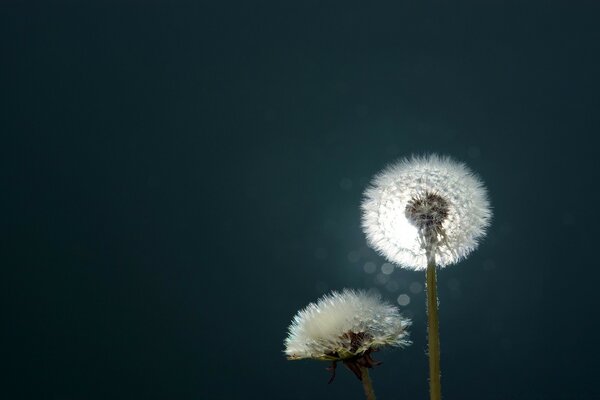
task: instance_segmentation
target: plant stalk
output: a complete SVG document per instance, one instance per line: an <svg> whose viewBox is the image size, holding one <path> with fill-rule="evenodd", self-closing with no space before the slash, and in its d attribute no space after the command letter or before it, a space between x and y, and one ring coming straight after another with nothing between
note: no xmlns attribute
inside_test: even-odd
<svg viewBox="0 0 600 400"><path fill-rule="evenodd" d="M438 308L437 286L436 275L436 266L434 252L430 251L427 257L428 261L426 273L427 307L428 329L428 348L430 384L430 400L441 400L441 383L440 360L439 325Z"/></svg>
<svg viewBox="0 0 600 400"><path fill-rule="evenodd" d="M365 394L367 400L374 400L376 399L369 373L368 368L364 367L360 367L361 374L363 387Z"/></svg>

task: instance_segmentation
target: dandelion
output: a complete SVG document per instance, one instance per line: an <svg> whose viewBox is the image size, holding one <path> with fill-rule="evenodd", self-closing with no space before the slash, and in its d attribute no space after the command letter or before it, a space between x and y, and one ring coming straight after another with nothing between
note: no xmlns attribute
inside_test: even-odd
<svg viewBox="0 0 600 400"><path fill-rule="evenodd" d="M369 244L391 262L410 269L423 270L427 265L427 250L435 257L438 266L443 267L460 261L476 248L490 221L491 212L486 190L481 182L464 164L458 163L447 157L431 155L401 160L389 166L376 176L364 194L362 224Z"/></svg>
<svg viewBox="0 0 600 400"><path fill-rule="evenodd" d="M486 190L481 182L464 164L458 163L447 157L430 155L401 160L385 169L375 177L365 193L362 205L362 223L369 245L393 263L409 269L426 270L430 382L431 399L441 399L439 358L439 324L437 310L436 266L444 267L460 261L476 248L490 222L491 212Z"/></svg>
<svg viewBox="0 0 600 400"><path fill-rule="evenodd" d="M379 297L362 292L347 289L341 292L334 292L324 296L315 303L311 303L296 314L288 330L288 335L285 341L285 353L290 360L307 359L314 359L332 362L330 383L335 377L336 362L342 361L362 382L368 399L375 399L368 369L380 364L371 357L371 353L386 346L401 347L409 345L407 328L410 324L410 320L403 318L397 308L381 301Z"/></svg>

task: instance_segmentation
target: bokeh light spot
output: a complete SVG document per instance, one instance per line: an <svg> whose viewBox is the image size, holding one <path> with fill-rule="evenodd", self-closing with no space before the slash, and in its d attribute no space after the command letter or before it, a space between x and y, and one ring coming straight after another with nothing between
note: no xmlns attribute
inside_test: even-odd
<svg viewBox="0 0 600 400"><path fill-rule="evenodd" d="M415 282L417 281L410 283L409 289L411 293L416 294L421 293L423 289L423 285L419 282Z"/></svg>
<svg viewBox="0 0 600 400"><path fill-rule="evenodd" d="M349 262L354 263L358 262L360 258L360 254L358 251L354 250L348 253L347 257L349 261Z"/></svg>
<svg viewBox="0 0 600 400"><path fill-rule="evenodd" d="M390 275L394 270L394 265L390 263L384 263L381 267L381 271L383 274Z"/></svg>
<svg viewBox="0 0 600 400"><path fill-rule="evenodd" d="M375 272L377 268L376 264L373 262L366 262L363 267L364 271L369 274L371 274Z"/></svg>
<svg viewBox="0 0 600 400"><path fill-rule="evenodd" d="M376 283L380 285L384 285L388 282L390 277L389 276L382 273L378 273L375 278Z"/></svg>
<svg viewBox="0 0 600 400"><path fill-rule="evenodd" d="M410 302L410 297L406 294L400 294L397 299L398 304L402 306L407 306Z"/></svg>

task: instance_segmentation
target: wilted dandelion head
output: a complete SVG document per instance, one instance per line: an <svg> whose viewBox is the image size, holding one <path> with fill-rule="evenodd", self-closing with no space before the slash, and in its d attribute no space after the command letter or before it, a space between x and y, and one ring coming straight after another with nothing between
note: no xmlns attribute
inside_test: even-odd
<svg viewBox="0 0 600 400"><path fill-rule="evenodd" d="M485 233L491 217L491 211L486 190L482 183L464 164L456 162L448 157L433 155L403 159L389 166L375 177L366 191L362 205L362 224L369 244L392 262L411 269L425 269L427 265L427 253L434 255L437 265L444 266L455 263L466 256L477 247L478 241Z"/></svg>
<svg viewBox="0 0 600 400"><path fill-rule="evenodd" d="M347 290L340 292L334 292L324 296L315 303L311 303L305 308L297 313L288 330L288 335L285 341L285 352L288 358L294 360L307 358L336 361L353 359L369 353L383 346L404 346L409 344L407 328L410 324L410 320L403 318L397 308L381 301L378 296L359 291Z"/></svg>

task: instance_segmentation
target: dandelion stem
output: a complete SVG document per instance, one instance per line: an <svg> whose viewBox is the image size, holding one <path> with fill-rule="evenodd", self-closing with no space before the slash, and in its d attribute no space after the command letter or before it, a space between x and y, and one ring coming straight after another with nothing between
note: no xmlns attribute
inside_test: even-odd
<svg viewBox="0 0 600 400"><path fill-rule="evenodd" d="M361 379L363 386L365 394L367 400L374 400L376 399L372 384L368 370L368 368L360 366L361 375L362 379Z"/></svg>
<svg viewBox="0 0 600 400"><path fill-rule="evenodd" d="M429 363L430 385L430 400L441 400L440 356L439 327L437 290L435 254L432 251L428 253L428 263L426 273L427 307L428 327L428 347Z"/></svg>

